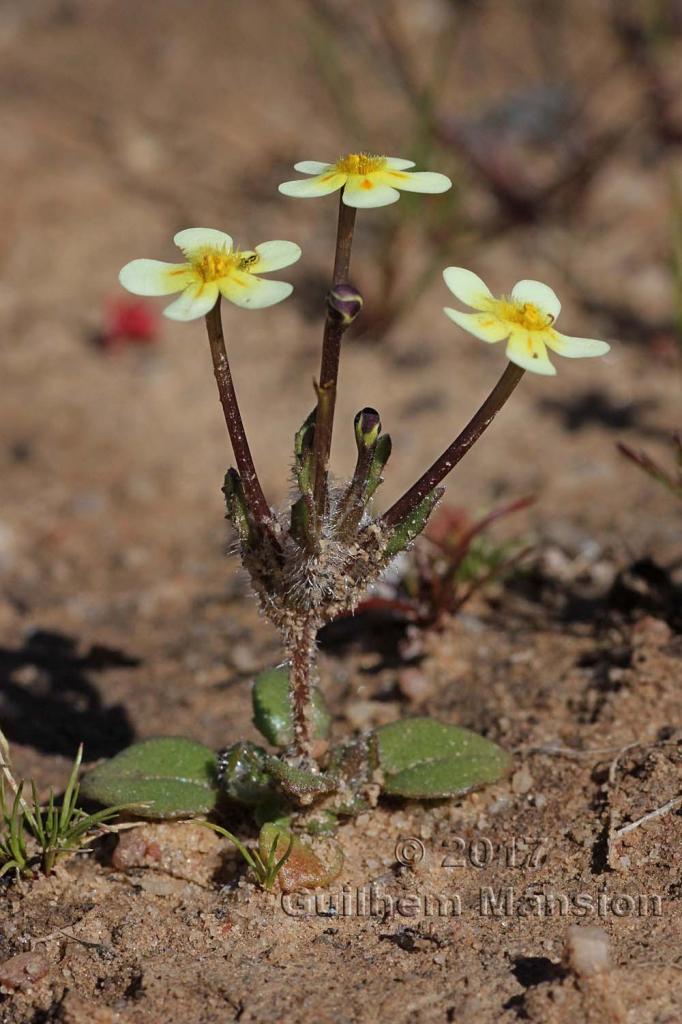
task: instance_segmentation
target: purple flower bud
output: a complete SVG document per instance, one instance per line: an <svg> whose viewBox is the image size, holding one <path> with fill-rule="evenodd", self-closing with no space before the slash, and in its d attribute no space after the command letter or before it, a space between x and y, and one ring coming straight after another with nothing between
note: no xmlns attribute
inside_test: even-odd
<svg viewBox="0 0 682 1024"><path fill-rule="evenodd" d="M342 283L334 286L327 296L327 304L329 315L335 319L341 321L345 326L349 326L359 314L363 305L362 295L350 284Z"/></svg>
<svg viewBox="0 0 682 1024"><path fill-rule="evenodd" d="M381 421L378 413L374 408L367 407L360 411L356 416L354 421L356 440L359 448L369 448L375 443L381 430Z"/></svg>

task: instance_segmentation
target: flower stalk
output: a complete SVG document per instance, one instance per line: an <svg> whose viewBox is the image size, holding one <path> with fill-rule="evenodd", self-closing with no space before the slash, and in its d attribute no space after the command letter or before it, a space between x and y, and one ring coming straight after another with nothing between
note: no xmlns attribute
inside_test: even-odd
<svg viewBox="0 0 682 1024"><path fill-rule="evenodd" d="M395 527L417 509L421 503L453 469L487 428L514 391L524 374L525 370L513 363L509 363L493 390L462 431L423 475L394 504L382 517L380 521L387 528Z"/></svg>
<svg viewBox="0 0 682 1024"><path fill-rule="evenodd" d="M228 359L223 330L220 298L206 316L206 323L215 376L221 404L240 476L241 484L248 507L256 523L266 529L271 522L272 515L259 481L246 435L238 403Z"/></svg>
<svg viewBox="0 0 682 1024"><path fill-rule="evenodd" d="M341 345L342 338L352 319L339 314L332 301L328 300L323 339L319 382L316 388L318 401L315 425L315 459L314 500L318 518L324 516L327 504L327 480L333 428ZM338 285L347 285L349 273L356 209L343 203L343 190L340 196L335 254L332 278L332 293Z"/></svg>

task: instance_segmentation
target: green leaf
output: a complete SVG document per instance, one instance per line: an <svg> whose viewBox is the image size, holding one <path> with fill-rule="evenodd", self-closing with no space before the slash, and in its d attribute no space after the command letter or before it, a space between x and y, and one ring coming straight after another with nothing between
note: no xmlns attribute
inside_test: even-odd
<svg viewBox="0 0 682 1024"><path fill-rule="evenodd" d="M300 547L310 552L319 552L319 540L316 534L316 515L312 495L304 492L294 503L291 508L290 531L291 535Z"/></svg>
<svg viewBox="0 0 682 1024"><path fill-rule="evenodd" d="M240 476L235 469L231 468L226 473L222 490L225 497L227 513L227 518L229 518L238 534L240 541L246 545L250 545L255 541L249 515L249 510Z"/></svg>
<svg viewBox="0 0 682 1024"><path fill-rule="evenodd" d="M292 766L277 757L270 756L267 761L267 769L280 791L288 797L296 799L303 803L310 801L305 798L311 798L333 792L337 789L340 781L337 775L329 773L312 771Z"/></svg>
<svg viewBox="0 0 682 1024"><path fill-rule="evenodd" d="M509 770L511 760L509 755L494 743L467 729L443 724L428 718L415 718L396 722L379 728L375 733L375 756L384 774L383 791L388 794L414 798L431 799L448 797L463 793L475 787L498 780Z"/></svg>
<svg viewBox="0 0 682 1024"><path fill-rule="evenodd" d="M359 737L347 741L331 751L328 766L328 771L339 776L340 782L336 798L330 808L335 815L354 816L369 808L365 793L367 787L371 782L374 769L376 765L372 763L372 750L368 737Z"/></svg>
<svg viewBox="0 0 682 1024"><path fill-rule="evenodd" d="M290 703L288 674L285 669L276 668L267 671L258 676L252 689L253 722L265 738L275 746L282 747L288 746L293 740L293 717ZM328 735L331 724L331 717L320 691L316 689L312 695L313 715L313 736L317 739L324 738Z"/></svg>
<svg viewBox="0 0 682 1024"><path fill-rule="evenodd" d="M135 808L135 814L141 817L156 819L174 819L206 814L213 809L217 799L216 757L212 750L197 742L180 737L164 737L144 741L127 748L86 775L81 785L81 796L106 805L117 804L143 804Z"/></svg>
<svg viewBox="0 0 682 1024"><path fill-rule="evenodd" d="M382 472L391 454L392 444L390 435L386 434L378 438L374 452L372 462L370 468L365 491L365 501L368 501L373 495L382 481Z"/></svg>
<svg viewBox="0 0 682 1024"><path fill-rule="evenodd" d="M268 755L264 749L248 741L240 741L219 753L217 775L220 788L230 799L247 806L256 806L275 795L273 785L265 766Z"/></svg>
<svg viewBox="0 0 682 1024"><path fill-rule="evenodd" d="M312 494L314 469L314 449L315 427L317 409L314 408L295 435L294 448L295 472L298 484L302 494Z"/></svg>
<svg viewBox="0 0 682 1024"><path fill-rule="evenodd" d="M408 546L424 529L433 509L444 493L444 488L436 488L424 497L421 503L398 524L386 543L385 553L386 557L393 557Z"/></svg>

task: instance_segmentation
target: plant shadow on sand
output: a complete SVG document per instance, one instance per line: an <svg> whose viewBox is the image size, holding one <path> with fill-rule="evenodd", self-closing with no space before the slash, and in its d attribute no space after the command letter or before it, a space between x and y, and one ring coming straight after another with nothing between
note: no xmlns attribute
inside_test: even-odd
<svg viewBox="0 0 682 1024"><path fill-rule="evenodd" d="M133 740L134 731L125 709L119 704L106 705L91 678L91 674L117 668L130 668L140 665L139 659L104 645L93 645L81 655L75 638L57 631L36 629L30 632L20 648L0 648L0 706L5 734L10 741L29 746L43 753L72 756L79 743L83 742L89 759L110 757Z"/></svg>

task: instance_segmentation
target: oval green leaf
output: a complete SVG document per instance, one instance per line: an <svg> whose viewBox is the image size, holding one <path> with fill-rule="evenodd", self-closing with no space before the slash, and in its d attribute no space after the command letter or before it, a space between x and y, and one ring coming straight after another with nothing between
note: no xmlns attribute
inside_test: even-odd
<svg viewBox="0 0 682 1024"><path fill-rule="evenodd" d="M218 782L221 789L229 798L239 803L254 807L274 796L273 784L265 768L268 756L264 749L248 741L239 741L220 753L218 760Z"/></svg>
<svg viewBox="0 0 682 1024"><path fill-rule="evenodd" d="M80 792L84 798L106 805L135 805L134 812L137 816L153 819L174 819L206 814L214 808L217 798L216 757L213 751L198 742L179 737L163 737L143 741L122 751L87 774L83 780Z"/></svg>
<svg viewBox="0 0 682 1024"><path fill-rule="evenodd" d="M254 725L269 742L278 747L288 746L293 740L293 719L289 696L288 672L284 669L276 668L265 671L256 678L252 691L253 717ZM328 735L331 724L331 717L320 691L316 689L313 693L313 735L315 739L324 738Z"/></svg>
<svg viewBox="0 0 682 1024"><path fill-rule="evenodd" d="M313 771L292 766L277 757L272 756L267 759L267 769L276 786L284 795L307 803L309 797L315 797L333 792L338 788L340 780L338 776L329 772Z"/></svg>
<svg viewBox="0 0 682 1024"><path fill-rule="evenodd" d="M382 788L386 794L421 799L434 799L455 796L482 785L496 781L508 772L511 761L510 756L494 743L467 729L443 724L428 718L415 718L396 722L379 728L375 733L375 756L384 776Z"/></svg>

